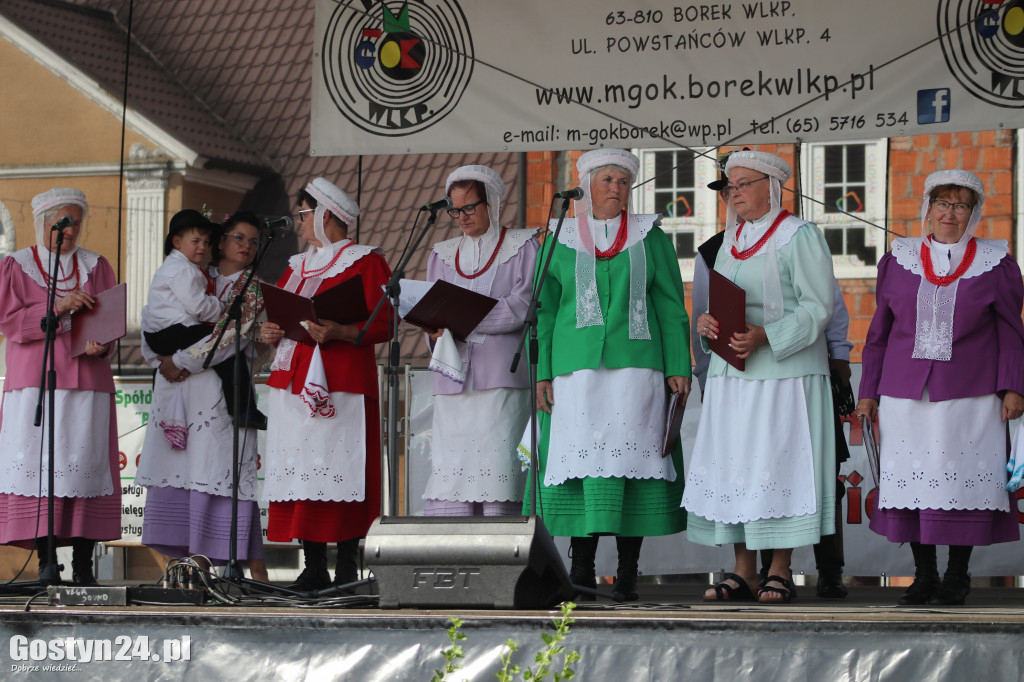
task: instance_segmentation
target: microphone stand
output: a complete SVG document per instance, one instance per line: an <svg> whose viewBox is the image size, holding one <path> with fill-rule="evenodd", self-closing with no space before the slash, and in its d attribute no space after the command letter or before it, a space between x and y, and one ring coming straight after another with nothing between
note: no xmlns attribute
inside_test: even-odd
<svg viewBox="0 0 1024 682"><path fill-rule="evenodd" d="M393 332L385 372L388 378L388 442L387 459L389 471L388 480L388 515L398 515L398 478L396 474L398 467L398 381L400 349L397 333L400 320L399 313L400 280L405 277L405 269L419 245L436 222L437 214L441 207L429 207L430 215L423 228L399 264L394 270L379 301L365 324L356 337L354 345L359 346L370 326L388 299L392 300Z"/></svg>
<svg viewBox="0 0 1024 682"><path fill-rule="evenodd" d="M536 277L532 295L524 320L523 340L519 344L520 349L515 353L509 372L516 372L522 353L522 347L528 342L529 379L531 394L536 400L537 390L537 370L539 351L539 344L537 334L538 310L541 306L539 296L542 291L562 226L572 198L566 196L562 201L561 209L555 229L549 238L552 244ZM530 517L537 517L537 496L539 469L538 446L538 418L531 419L531 430L530 443L531 451L530 476L531 480L530 501Z"/></svg>
<svg viewBox="0 0 1024 682"><path fill-rule="evenodd" d="M233 358L233 403L236 414L232 416L232 474L231 519L229 535L229 556L224 575L225 580L236 584L246 580L237 559L238 487L240 471L239 432L241 427L239 421L243 411L240 401L240 382L243 377L247 380L251 379L251 375L243 370L241 347L241 335L242 303L264 255L273 239L272 230L266 239L261 243L240 293L234 297L227 311L227 319L234 322L235 335L234 342L235 352ZM223 325L202 366L204 370L208 369L217 350L229 326L230 322Z"/></svg>
<svg viewBox="0 0 1024 682"><path fill-rule="evenodd" d="M44 558L40 554L38 580L19 585L14 589L35 591L48 586L61 584L60 571L62 567L57 564L54 522L55 500L55 393L57 382L55 363L55 345L58 320L55 311L56 293L64 234L63 229L57 229L52 269L47 294L46 315L41 321L41 327L45 334L39 389L34 421L34 427L41 427L44 392L47 402L47 542Z"/></svg>

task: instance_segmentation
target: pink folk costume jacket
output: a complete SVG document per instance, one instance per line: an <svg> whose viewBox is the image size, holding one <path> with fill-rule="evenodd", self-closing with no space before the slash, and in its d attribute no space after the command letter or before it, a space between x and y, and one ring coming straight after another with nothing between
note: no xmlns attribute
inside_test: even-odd
<svg viewBox="0 0 1024 682"><path fill-rule="evenodd" d="M61 328L56 336L55 359L58 391L92 392L96 399L109 401L109 424L107 429L95 429L93 433L104 434L87 443L80 456L93 458L94 471L104 470L109 477L111 492L97 496L61 496L62 482L57 480L54 521L58 544L69 544L72 537L80 537L97 540L113 540L121 537L120 512L121 496L114 397L114 383L108 360L104 357L71 357L71 333ZM23 458L27 466L38 467L38 452L20 452L8 446L19 429L36 429L31 422L17 423L7 421L12 395L24 390L22 397L35 402L43 358L44 334L39 321L45 317L47 290L25 272L22 264L34 259L31 246L0 261L0 331L6 338L6 375L3 388L4 404L0 411L0 473L8 470L16 458ZM34 539L47 533L47 502L36 497L12 493L7 482L0 482L0 543L31 548ZM79 288L93 296L115 285L115 276L107 259L79 248L75 254L84 283ZM62 413L58 399L55 421L58 433L63 429L74 432L76 415ZM58 463L54 476L67 479L74 488L75 465L63 469ZM37 250L45 268L47 253L42 249ZM44 449L43 482L44 498L46 474ZM94 460L106 457L106 464Z"/></svg>

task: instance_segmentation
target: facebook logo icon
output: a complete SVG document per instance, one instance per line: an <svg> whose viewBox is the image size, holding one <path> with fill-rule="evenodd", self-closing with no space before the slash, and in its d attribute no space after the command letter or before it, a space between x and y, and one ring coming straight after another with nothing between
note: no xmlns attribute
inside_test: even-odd
<svg viewBox="0 0 1024 682"><path fill-rule="evenodd" d="M917 124L927 124L948 122L950 118L951 103L950 88L931 89L917 90Z"/></svg>

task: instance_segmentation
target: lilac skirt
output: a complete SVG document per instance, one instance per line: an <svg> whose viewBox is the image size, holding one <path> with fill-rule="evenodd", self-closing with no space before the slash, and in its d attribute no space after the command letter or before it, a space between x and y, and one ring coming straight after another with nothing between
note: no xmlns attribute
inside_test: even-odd
<svg viewBox="0 0 1024 682"><path fill-rule="evenodd" d="M147 491L142 540L143 544L170 556L179 558L192 554L207 556L215 565L225 564L229 558L231 515L231 498L170 487L149 487ZM259 508L255 501L238 501L238 526L235 557L239 560L263 559L263 541Z"/></svg>
<svg viewBox="0 0 1024 682"><path fill-rule="evenodd" d="M1012 497L1010 511L1004 512L989 510L949 510L873 509L869 526L872 531L887 538L891 542L918 542L926 544L956 546L985 546L999 543L1017 541L1020 536L1016 500Z"/></svg>

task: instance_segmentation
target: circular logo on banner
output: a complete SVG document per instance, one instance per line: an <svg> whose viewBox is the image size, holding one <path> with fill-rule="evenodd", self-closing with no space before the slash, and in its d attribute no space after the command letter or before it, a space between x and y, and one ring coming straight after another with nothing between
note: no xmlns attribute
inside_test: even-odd
<svg viewBox="0 0 1024 682"><path fill-rule="evenodd" d="M979 99L997 106L1017 108L1024 107L1024 0L943 0L939 3L937 27L945 59L949 70L962 86Z"/></svg>
<svg viewBox="0 0 1024 682"><path fill-rule="evenodd" d="M465 16L455 0L408 2L376 2L350 0L338 4L327 24L321 55L325 86L338 110L357 127L372 134L396 137L417 133L435 124L454 110L469 83L474 66L472 41Z"/></svg>

